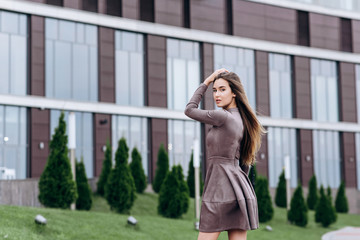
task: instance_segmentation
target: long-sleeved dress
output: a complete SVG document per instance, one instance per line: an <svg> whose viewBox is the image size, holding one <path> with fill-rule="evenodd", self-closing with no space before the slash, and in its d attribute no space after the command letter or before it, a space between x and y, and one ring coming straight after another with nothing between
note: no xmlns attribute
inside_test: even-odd
<svg viewBox="0 0 360 240"><path fill-rule="evenodd" d="M185 113L188 117L206 124L214 125L209 131L206 138L207 168L201 207L199 231L204 232L216 232L234 229L250 230L258 228L258 211L256 195L248 177L249 167L239 167L240 145L243 135L243 122L239 110L235 108L216 110L203 110L197 108L208 86L202 82L186 106Z"/></svg>

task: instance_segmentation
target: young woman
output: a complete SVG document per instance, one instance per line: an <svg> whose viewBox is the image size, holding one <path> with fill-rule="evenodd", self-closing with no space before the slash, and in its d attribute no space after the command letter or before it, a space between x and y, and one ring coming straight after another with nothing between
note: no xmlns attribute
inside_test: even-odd
<svg viewBox="0 0 360 240"><path fill-rule="evenodd" d="M246 239L246 230L258 229L258 211L256 195L248 177L249 167L255 160L255 156L261 145L261 135L265 132L250 105L239 77L234 73L222 68L211 74L197 89L187 105L184 114L195 120L212 125L207 135L206 141L207 163L207 170L202 200L198 240L216 240L221 231L228 231L229 240L241 240ZM211 82L213 85L213 98L220 110L202 110L197 108L201 99Z"/></svg>

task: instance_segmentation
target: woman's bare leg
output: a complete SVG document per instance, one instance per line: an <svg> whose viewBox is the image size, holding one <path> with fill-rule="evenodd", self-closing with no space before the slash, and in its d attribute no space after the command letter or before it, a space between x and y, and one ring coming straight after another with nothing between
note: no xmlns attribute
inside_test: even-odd
<svg viewBox="0 0 360 240"><path fill-rule="evenodd" d="M245 230L241 230L236 229L232 230L229 230L228 232L228 236L229 240L246 240L247 235L247 231Z"/></svg>
<svg viewBox="0 0 360 240"><path fill-rule="evenodd" d="M199 232L198 239L199 240L217 240L217 239L220 234L220 232L210 232L212 233L204 232Z"/></svg>

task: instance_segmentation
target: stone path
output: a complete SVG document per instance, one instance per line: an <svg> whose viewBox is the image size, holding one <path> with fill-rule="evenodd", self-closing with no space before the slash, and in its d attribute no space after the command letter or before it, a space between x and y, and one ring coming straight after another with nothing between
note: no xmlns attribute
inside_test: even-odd
<svg viewBox="0 0 360 240"><path fill-rule="evenodd" d="M327 233L322 236L322 240L360 240L360 227L346 227L335 231L329 232Z"/></svg>

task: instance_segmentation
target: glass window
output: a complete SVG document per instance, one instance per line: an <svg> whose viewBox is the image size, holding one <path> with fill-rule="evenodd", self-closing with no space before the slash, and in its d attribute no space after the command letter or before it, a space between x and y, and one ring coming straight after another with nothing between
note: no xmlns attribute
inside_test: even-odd
<svg viewBox="0 0 360 240"><path fill-rule="evenodd" d="M268 136L269 165L269 187L277 187L279 177L281 174L285 166L285 157L290 157L291 184L291 187L295 188L297 186L298 174L297 165L298 165L296 149L296 129L281 128L277 128L269 127L267 136Z"/></svg>
<svg viewBox="0 0 360 240"><path fill-rule="evenodd" d="M312 112L312 116L313 120L320 121L335 122L339 121L338 100L338 83L336 66L336 62L323 60L311 59L311 90Z"/></svg>
<svg viewBox="0 0 360 240"><path fill-rule="evenodd" d="M124 116L120 116L112 115L112 139L113 161L115 165L115 154L118 147L118 141L123 137L124 137L129 148L129 157L128 161L129 163L132 161L131 154L135 146L140 153L142 158L142 163L144 171L147 177L149 173L148 166L148 155L149 151L148 146L148 131L147 118L136 117Z"/></svg>
<svg viewBox="0 0 360 240"><path fill-rule="evenodd" d="M0 94L26 95L27 89L27 20L26 15L8 12L4 11L0 11L0 86Z"/></svg>
<svg viewBox="0 0 360 240"><path fill-rule="evenodd" d="M47 18L45 21L45 58L46 96L52 98L77 100L82 101L98 101L98 87L97 40L97 27L91 25L66 21Z"/></svg>
<svg viewBox="0 0 360 240"><path fill-rule="evenodd" d="M200 83L200 69L199 48L199 44L196 42L186 41L171 39L167 39L167 104L169 109L178 110L184 111L187 103L196 89Z"/></svg>
<svg viewBox="0 0 360 240"><path fill-rule="evenodd" d="M217 69L221 68L225 68L236 73L240 78L252 108L255 109L255 72L254 51L252 50L219 45L214 45L214 68ZM215 109L219 109L218 108L214 102Z"/></svg>
<svg viewBox="0 0 360 240"><path fill-rule="evenodd" d="M321 184L325 187L338 188L340 184L340 171L341 167L340 162L339 134L338 132L330 131L326 131L314 130L313 132L314 166L314 170L317 178L318 188Z"/></svg>
<svg viewBox="0 0 360 240"><path fill-rule="evenodd" d="M77 161L83 160L85 166L86 174L88 178L94 178L94 157L93 150L94 152L93 145L93 120L92 113L79 112L75 112L76 127L76 145L75 154ZM51 131L51 137L54 133L55 129L58 125L58 123L61 112L60 110L51 110L51 121L50 125ZM65 110L65 120L67 124L66 126L67 136L69 133L68 131L69 127L68 123L68 118L69 112Z"/></svg>
<svg viewBox="0 0 360 240"><path fill-rule="evenodd" d="M26 108L22 107L2 106L0 104L0 179L25 179L26 177L27 162L26 159L27 144L26 127L27 124L26 119Z"/></svg>
<svg viewBox="0 0 360 240"><path fill-rule="evenodd" d="M168 120L168 144L169 162L170 168L175 165L182 165L184 175L187 176L188 172L188 166L190 161L193 148L193 144L194 138L198 138L201 143L200 132L200 123L194 121L172 120Z"/></svg>
<svg viewBox="0 0 360 240"><path fill-rule="evenodd" d="M141 34L119 31L115 31L115 73L116 81L115 85L116 91L116 103L121 105L144 106L144 56L143 35Z"/></svg>
<svg viewBox="0 0 360 240"><path fill-rule="evenodd" d="M292 118L292 94L291 65L291 61L290 56L286 55L279 54L275 54L269 53L269 69L270 105L270 113L271 117L278 118Z"/></svg>

